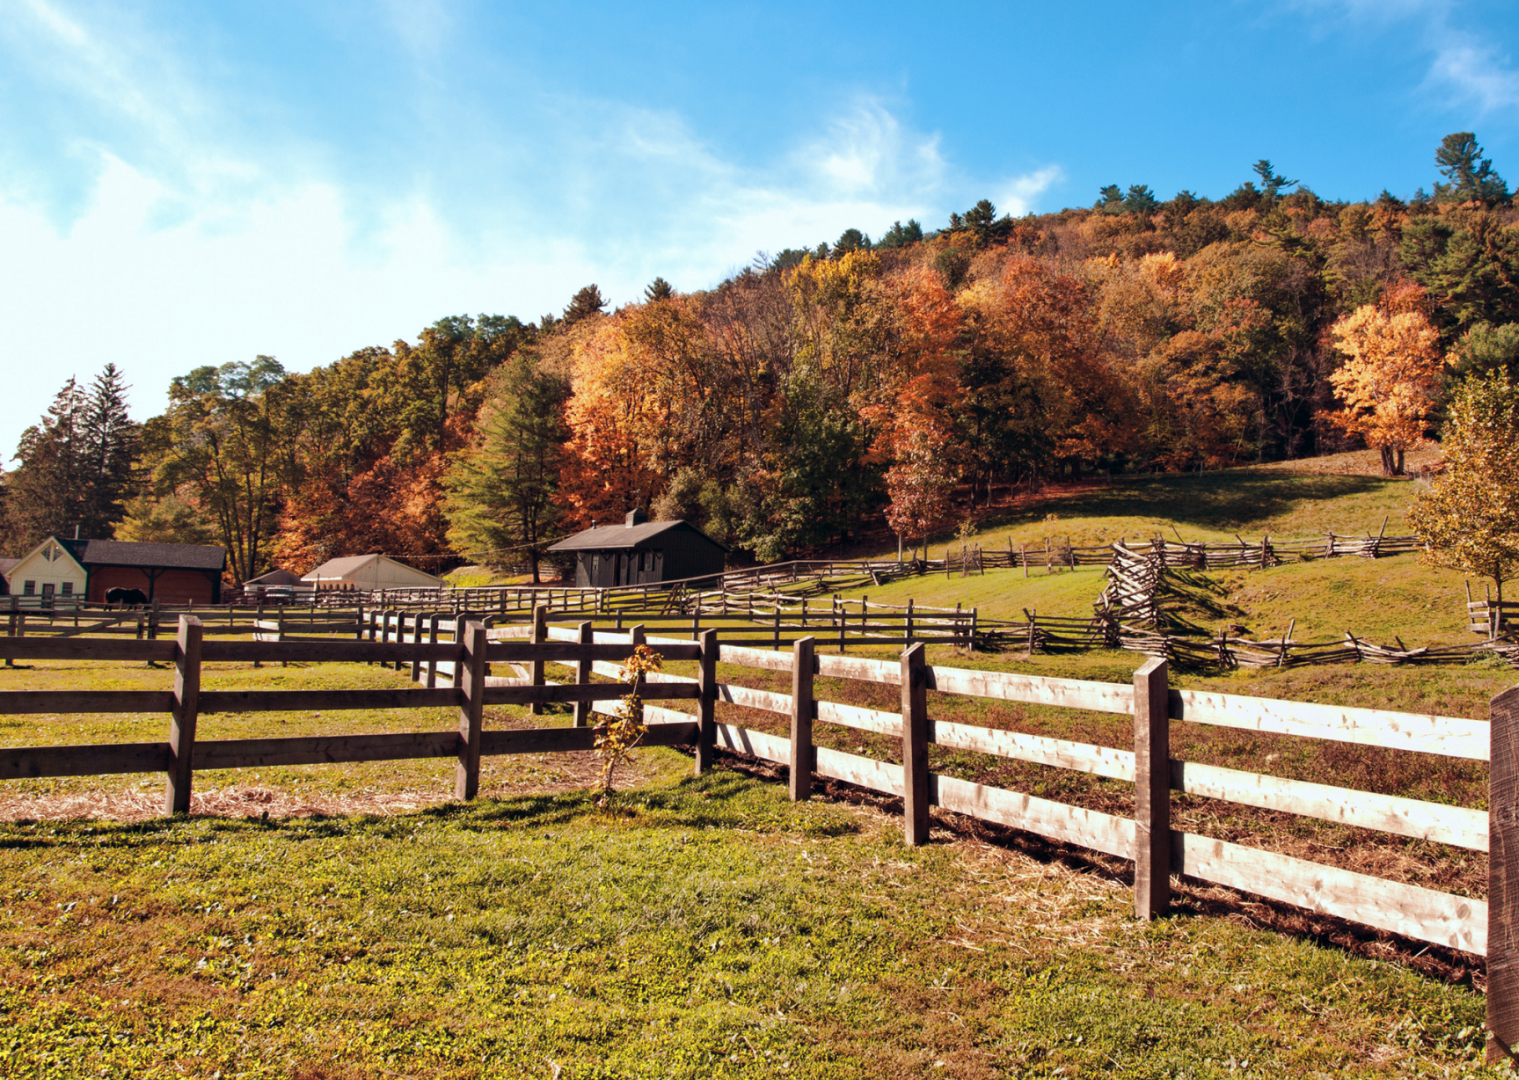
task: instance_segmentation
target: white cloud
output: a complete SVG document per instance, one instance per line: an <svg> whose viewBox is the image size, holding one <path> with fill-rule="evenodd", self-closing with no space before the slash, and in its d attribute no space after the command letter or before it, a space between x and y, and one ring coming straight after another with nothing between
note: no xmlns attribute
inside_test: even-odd
<svg viewBox="0 0 1519 1080"><path fill-rule="evenodd" d="M1021 216L1033 210L1037 199L1053 185L1064 180L1064 171L1057 165L1051 165L1026 175L1014 178L1003 187L1000 200L997 204L999 209L1015 216Z"/></svg>
<svg viewBox="0 0 1519 1080"><path fill-rule="evenodd" d="M1430 70L1427 82L1446 87L1459 99L1474 102L1483 113L1519 108L1519 72L1497 55L1496 50L1453 41L1440 48Z"/></svg>

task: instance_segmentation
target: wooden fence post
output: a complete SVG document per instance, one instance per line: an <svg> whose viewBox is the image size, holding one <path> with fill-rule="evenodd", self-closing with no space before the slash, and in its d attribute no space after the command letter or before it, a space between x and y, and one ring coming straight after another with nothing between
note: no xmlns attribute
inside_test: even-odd
<svg viewBox="0 0 1519 1080"><path fill-rule="evenodd" d="M203 627L199 619L193 616L182 616L178 626L173 708L169 736L170 764L166 784L165 813L169 815L188 812L190 808L193 768L193 752L198 716L198 699L201 677L201 650Z"/></svg>
<svg viewBox="0 0 1519 1080"><path fill-rule="evenodd" d="M906 606L906 612L904 636L904 647L912 645L914 636L914 598L909 597Z"/></svg>
<svg viewBox="0 0 1519 1080"><path fill-rule="evenodd" d="M592 708L591 701L577 701L574 705L574 727L589 727ZM593 671L593 661L589 659L582 659L577 661L575 668L576 672L575 680L578 685L590 684ZM590 621L583 621L578 628L578 642L582 645L590 645L594 643L594 624Z"/></svg>
<svg viewBox="0 0 1519 1080"><path fill-rule="evenodd" d="M535 604L533 611L531 637L531 644L541 645L547 642L547 621L548 607L542 604ZM533 687L545 686L545 671L544 662L540 659L530 660L530 682ZM541 703L535 702L528 707L531 715L542 715L545 708Z"/></svg>
<svg viewBox="0 0 1519 1080"><path fill-rule="evenodd" d="M708 629L700 635L701 654L698 680L701 693L698 702L698 733L694 769L698 776L711 768L715 745L716 666L719 652L717 631Z"/></svg>
<svg viewBox="0 0 1519 1080"><path fill-rule="evenodd" d="M1170 793L1169 710L1167 660L1152 657L1134 674L1135 834L1134 846L1135 876L1134 908L1136 917L1147 920L1167 914L1170 897Z"/></svg>
<svg viewBox="0 0 1519 1080"><path fill-rule="evenodd" d="M814 760L813 743L813 722L815 711L813 691L815 660L814 638L804 637L794 642L792 670L793 677L790 731L790 796L793 801L804 801L809 798Z"/></svg>
<svg viewBox="0 0 1519 1080"><path fill-rule="evenodd" d="M910 846L918 846L927 842L929 836L928 717L926 705L926 685L925 646L920 643L909 647L901 656L901 694L903 757L904 822L905 841Z"/></svg>
<svg viewBox="0 0 1519 1080"><path fill-rule="evenodd" d="M1490 701L1489 860L1486 1021L1488 1030L1487 1057L1488 1064L1516 1058L1515 1048L1519 1043L1519 685L1494 696Z"/></svg>
<svg viewBox="0 0 1519 1080"><path fill-rule="evenodd" d="M487 631L482 622L470 621L462 626L455 636L459 643L455 664L455 686L460 690L460 740L456 770L455 798L469 800L476 798L479 782L481 736L483 728L483 703L487 640Z"/></svg>
<svg viewBox="0 0 1519 1080"><path fill-rule="evenodd" d="M436 645L438 641L438 631L442 613L435 610L428 619L428 634L427 641L429 645ZM432 689L436 688L437 674L437 660L435 656L428 659L426 669L426 689Z"/></svg>

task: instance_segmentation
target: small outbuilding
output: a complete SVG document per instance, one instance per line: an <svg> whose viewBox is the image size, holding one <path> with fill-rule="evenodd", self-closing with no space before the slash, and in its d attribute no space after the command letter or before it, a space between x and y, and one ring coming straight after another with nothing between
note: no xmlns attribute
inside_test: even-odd
<svg viewBox="0 0 1519 1080"><path fill-rule="evenodd" d="M406 565L382 554L374 553L329 560L300 578L301 585L319 592L334 591L374 591L403 588L439 588L443 586L443 579Z"/></svg>
<svg viewBox="0 0 1519 1080"><path fill-rule="evenodd" d="M287 570L277 568L260 576L251 578L244 582L244 595L251 599L260 598L267 590L274 589L279 590L287 595L293 590L312 591L310 586L303 584L301 577Z"/></svg>
<svg viewBox="0 0 1519 1080"><path fill-rule="evenodd" d="M575 555L577 587L606 587L664 582L722 574L728 548L685 521L649 522L641 509L629 512L622 525L594 526L561 541L547 550Z"/></svg>

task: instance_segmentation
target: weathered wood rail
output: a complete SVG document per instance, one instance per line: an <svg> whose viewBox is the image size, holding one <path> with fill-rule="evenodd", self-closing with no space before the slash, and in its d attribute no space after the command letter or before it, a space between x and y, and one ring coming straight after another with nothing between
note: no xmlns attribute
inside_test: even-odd
<svg viewBox="0 0 1519 1080"><path fill-rule="evenodd" d="M427 640L205 641L198 619L183 617L173 640L11 638L0 641L7 659L157 660L175 664L173 689L162 691L0 691L0 713L168 713L171 725L166 742L0 748L0 779L162 771L166 774L165 812L186 812L196 770L455 757L456 797L475 797L482 755L592 750L595 736L589 717L626 693L620 684L591 681L646 642L672 662L696 661L696 677L660 673L648 678L640 691L645 700L692 700L694 713L649 704L647 745L694 745L697 771L707 768L718 748L787 766L793 798L806 798L814 774L903 798L906 841L925 842L932 806L1134 861L1136 916L1151 919L1168 911L1171 876L1184 875L1489 959L1490 1057L1519 1043L1519 686L1494 698L1488 721L1291 702L1172 688L1166 660L1148 659L1127 685L928 665L920 643L893 661L819 653L816 639L802 638L785 651L722 643L710 628L693 641L650 636L642 626L623 633L548 626L546 607L526 626L487 628L481 621L428 618ZM1169 732L1173 723L1203 724L1491 762L1488 812L1184 761L1170 757ZM1430 890L1169 827L1172 791L1489 852L1490 890L1488 901ZM197 719L205 712L457 708L457 730L239 740L198 740ZM929 746L982 753L1078 771L1135 785L1133 816L1104 813L929 771ZM1110 747L933 719L930 692L1133 716L1133 748ZM201 688L202 663L250 661L396 662L429 684L419 689L222 691ZM556 701L575 705L574 726L486 731L483 708L492 704L542 705ZM899 686L902 709L891 712L819 700L814 683L819 676ZM825 723L900 739L900 761L880 760L816 745L815 728ZM789 675L789 695L719 680L719 662ZM758 730L716 712L720 704L786 717L789 736ZM542 677L548 664L569 666L575 680L558 685ZM516 668L515 678L491 678L492 663ZM448 687L436 686L445 663Z"/></svg>

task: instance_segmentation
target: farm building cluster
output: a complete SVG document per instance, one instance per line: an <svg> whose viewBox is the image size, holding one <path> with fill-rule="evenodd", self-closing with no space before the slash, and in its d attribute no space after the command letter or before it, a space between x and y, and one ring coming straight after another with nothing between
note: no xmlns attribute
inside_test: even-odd
<svg viewBox="0 0 1519 1080"><path fill-rule="evenodd" d="M189 604L221 604L228 553L220 546L66 538L54 534L17 559L0 558L0 596L19 597L26 606L50 607L107 602ZM602 588L698 578L723 573L729 549L685 521L649 522L642 510L633 510L620 525L594 526L558 542L548 551L574 557L576 587ZM330 559L302 576L279 568L244 582L243 595L249 599L309 599L319 594L444 587L444 580L381 553Z"/></svg>

